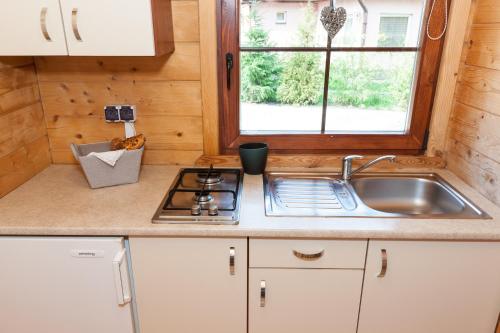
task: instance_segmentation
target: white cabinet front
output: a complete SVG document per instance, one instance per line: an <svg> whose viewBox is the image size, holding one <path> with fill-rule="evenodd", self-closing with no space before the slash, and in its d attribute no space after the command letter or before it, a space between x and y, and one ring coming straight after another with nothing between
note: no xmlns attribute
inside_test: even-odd
<svg viewBox="0 0 500 333"><path fill-rule="evenodd" d="M249 275L249 333L275 333L279 332L294 333L312 332L317 333L331 333L335 332L350 333L355 333L357 322L363 274L363 270L325 269L269 269L251 269Z"/></svg>
<svg viewBox="0 0 500 333"><path fill-rule="evenodd" d="M16 0L14 1L6 1L2 5L0 11L0 55L4 56L41 55L68 55L60 8L58 0Z"/></svg>
<svg viewBox="0 0 500 333"><path fill-rule="evenodd" d="M130 241L136 289L138 314L141 333L162 333L166 332L179 333L212 332L223 333L246 333L247 303L247 239L172 238L132 238Z"/></svg>
<svg viewBox="0 0 500 333"><path fill-rule="evenodd" d="M151 0L61 0L61 4L68 45L69 55L78 56L155 56L155 43Z"/></svg>
<svg viewBox="0 0 500 333"><path fill-rule="evenodd" d="M114 332L133 333L133 326L130 299L127 260L122 238L84 237L0 237L0 332L11 333L108 333Z"/></svg>
<svg viewBox="0 0 500 333"><path fill-rule="evenodd" d="M495 331L500 311L500 243L472 242L374 241L370 241L367 262L358 333L491 333Z"/></svg>

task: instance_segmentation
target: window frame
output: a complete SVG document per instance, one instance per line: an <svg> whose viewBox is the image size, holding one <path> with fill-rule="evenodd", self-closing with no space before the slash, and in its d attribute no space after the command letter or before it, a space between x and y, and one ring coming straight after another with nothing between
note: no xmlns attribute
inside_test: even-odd
<svg viewBox="0 0 500 333"><path fill-rule="evenodd" d="M293 47L265 48L270 51L299 52L318 51L343 52L400 52L404 50L417 52L416 76L412 98L413 103L410 126L408 132L404 134L335 134L331 133L311 134L244 135L239 132L239 108L240 86L239 74L240 62L240 49L239 0L217 0L218 55L219 113L220 153L225 154L236 154L240 144L251 142L266 142L272 151L279 153L375 153L422 154L426 148L429 126L444 42L444 38L437 41L428 39L425 33L426 23L429 18L432 0L426 0L420 36L420 47L331 47L330 43L326 48L297 48ZM436 31L442 28L443 21L435 19L430 22L430 31ZM443 17L443 9L441 5L434 9L433 17ZM233 54L233 68L228 69L226 59L227 54ZM247 52L252 48L245 48ZM452 0L447 0L450 5Z"/></svg>

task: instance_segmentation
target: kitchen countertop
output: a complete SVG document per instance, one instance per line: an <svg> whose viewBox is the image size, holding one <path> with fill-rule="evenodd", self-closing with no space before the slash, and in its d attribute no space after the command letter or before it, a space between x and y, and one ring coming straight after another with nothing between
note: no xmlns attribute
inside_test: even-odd
<svg viewBox="0 0 500 333"><path fill-rule="evenodd" d="M173 166L143 166L139 183L94 190L89 188L79 166L53 165L0 200L0 235L23 235L150 236L229 237L266 237L391 239L482 240L500 240L500 209L447 170L426 170L426 172L436 172L491 216L488 220L426 219L390 218L311 218L265 217L262 177L245 175L240 224L232 226L212 225L190 225L152 224L151 219L179 169Z"/></svg>

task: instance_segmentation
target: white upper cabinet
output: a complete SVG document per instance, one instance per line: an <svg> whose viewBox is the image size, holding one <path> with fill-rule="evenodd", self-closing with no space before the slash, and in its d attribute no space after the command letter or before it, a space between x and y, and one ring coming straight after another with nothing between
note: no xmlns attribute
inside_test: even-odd
<svg viewBox="0 0 500 333"><path fill-rule="evenodd" d="M99 55L104 56L153 56L157 54L155 39L152 0L61 0L61 4L67 38L68 49L70 55L81 56ZM163 1L168 4L168 10L170 10L169 0ZM154 14L160 14L156 7ZM167 16L162 19L167 21Z"/></svg>
<svg viewBox="0 0 500 333"><path fill-rule="evenodd" d="M494 333L500 311L500 243L472 242L370 241L366 269L358 333Z"/></svg>
<svg viewBox="0 0 500 333"><path fill-rule="evenodd" d="M155 56L172 52L174 48L171 5L170 0L27 0L15 0L3 5L0 14L0 55L60 55L81 56Z"/></svg>
<svg viewBox="0 0 500 333"><path fill-rule="evenodd" d="M0 11L0 55L11 56L36 55L68 55L67 51L64 31L60 8L58 0L18 0L14 1L6 1L2 5Z"/></svg>

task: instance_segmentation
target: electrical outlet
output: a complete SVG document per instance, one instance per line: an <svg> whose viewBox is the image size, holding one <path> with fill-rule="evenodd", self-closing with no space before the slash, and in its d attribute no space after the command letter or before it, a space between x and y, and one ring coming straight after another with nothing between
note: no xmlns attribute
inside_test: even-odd
<svg viewBox="0 0 500 333"><path fill-rule="evenodd" d="M105 120L108 122L119 122L120 120L119 110L117 106L105 106L104 110L105 116Z"/></svg>
<svg viewBox="0 0 500 333"><path fill-rule="evenodd" d="M136 118L136 113L135 106L127 105L122 105L119 111L120 116L120 120L126 122L135 122Z"/></svg>

